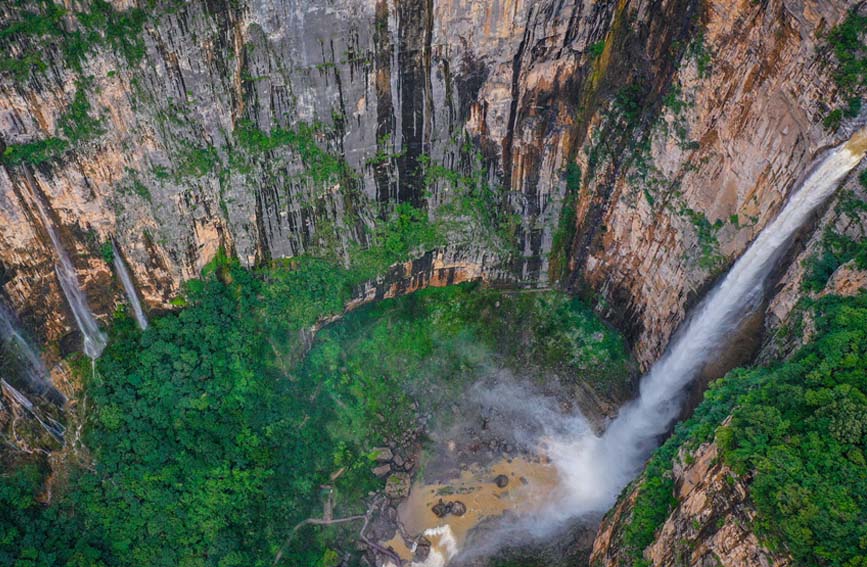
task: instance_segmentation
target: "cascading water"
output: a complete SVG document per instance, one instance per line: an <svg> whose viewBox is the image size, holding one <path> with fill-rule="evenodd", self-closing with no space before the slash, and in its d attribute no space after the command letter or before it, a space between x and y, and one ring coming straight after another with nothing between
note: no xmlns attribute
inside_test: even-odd
<svg viewBox="0 0 867 567"><path fill-rule="evenodd" d="M579 439L553 439L550 454L561 475L565 501L559 502L557 508L572 517L607 510L623 487L637 475L644 461L680 413L684 389L720 349L749 313L762 303L767 276L811 213L831 196L841 181L861 160L867 150L867 128L859 131L847 142L831 151L820 160L774 221L763 230L726 276L701 303L672 341L667 351L642 380L639 397L623 409L601 437L589 435Z"/></svg>
<svg viewBox="0 0 867 567"><path fill-rule="evenodd" d="M65 428L61 423L47 415L44 416L38 405L34 404L29 398L15 388L4 379L0 378L0 392L3 396L11 399L19 406L27 411L42 427L59 441L63 442Z"/></svg>
<svg viewBox="0 0 867 567"><path fill-rule="evenodd" d="M0 302L0 343L7 354L11 354L18 361L15 365L18 374L26 381L28 389L35 394L44 396L59 405L64 405L65 397L50 384L50 375L41 358L37 352L17 329L14 315L4 304Z"/></svg>
<svg viewBox="0 0 867 567"><path fill-rule="evenodd" d="M33 198L42 220L45 228L48 233L58 258L55 269L61 287L72 311L78 327L84 338L84 353L92 359L99 358L106 345L107 339L100 329L94 316L88 306L80 287L75 271L69 258L62 246L59 238L47 214L38 194L34 190Z"/></svg>
<svg viewBox="0 0 867 567"><path fill-rule="evenodd" d="M136 320L140 328L144 331L148 326L148 322L140 302L138 298L134 284L114 240L112 239L113 262L115 270L122 283L124 289L129 302L132 308Z"/></svg>

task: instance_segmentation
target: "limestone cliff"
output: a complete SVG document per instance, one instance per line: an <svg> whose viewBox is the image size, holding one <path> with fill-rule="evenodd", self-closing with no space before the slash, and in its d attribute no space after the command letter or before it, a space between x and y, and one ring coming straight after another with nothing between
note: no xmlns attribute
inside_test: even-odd
<svg viewBox="0 0 867 567"><path fill-rule="evenodd" d="M701 33L694 37L655 118L641 124L638 144L629 135L618 136L624 110L592 122L589 139L578 159L590 175L579 205L578 230L572 257L572 273L600 291L610 316L632 330L639 360L646 366L658 357L672 332L701 291L737 257L756 234L772 219L813 157L833 141L820 122L837 89L827 71L830 59L822 36L844 17L852 2L704 2ZM623 106L634 93L625 92Z"/></svg>
<svg viewBox="0 0 867 567"><path fill-rule="evenodd" d="M851 2L576 1L432 2L258 0L246 2L161 3L120 40L104 29L74 69L61 42L25 33L4 34L3 42L12 57L39 56L39 65L0 80L0 138L6 147L64 137L65 117L80 97L89 103L88 117L100 121L95 133L39 164L6 163L0 172L0 282L25 323L46 339L61 338L74 328L53 275L54 256L33 202L42 198L73 259L92 308L104 319L121 293L99 251L100 244L114 237L149 308L162 308L222 245L248 264L306 253L347 255L354 242L366 243L375 224L400 202L425 208L431 218L455 216L465 228L450 233L447 253L490 279L534 286L560 281L574 290L598 290L601 310L629 332L643 365L655 359L694 297L773 215L812 156L832 140L817 122L835 94L819 36L842 18ZM491 189L481 208L499 211L507 226L504 241L489 237L482 219L461 212L468 196L446 172L454 171ZM79 16L94 7L72 2L56 24L68 32L89 30ZM26 9L7 4L0 17L7 27L20 20ZM111 6L122 25L138 4L118 1ZM290 135L284 145L251 134L279 131ZM580 190L567 174L570 162L580 165Z"/></svg>
<svg viewBox="0 0 867 567"><path fill-rule="evenodd" d="M672 507L659 521L644 525L649 537L646 547L631 550L625 535L638 520L635 512L637 504L647 486L647 472L627 488L612 511L605 516L594 543L591 564L596 567L634 564L636 554L650 565L753 565L762 567L794 564L785 550L772 551L755 535L756 508L751 496L751 475L738 475L724 462L717 441L705 442L695 448L692 441L677 439L679 449L671 467L661 474L673 480ZM867 218L867 195L860 179L865 176L863 165L858 176L851 176L838 191L837 195L806 231L807 235L795 251L763 316L765 328L757 362L771 364L791 357L796 350L817 337L817 321L823 314L819 299L832 295L841 298L856 296L867 288L867 272L857 251L863 249L867 234L864 229ZM707 422L709 435L731 421L731 415ZM717 397L706 404L726 407Z"/></svg>
<svg viewBox="0 0 867 567"><path fill-rule="evenodd" d="M90 307L104 323L124 297L103 250L114 239L149 310L169 309L173 298L223 247L247 266L310 253L347 263L399 205L412 205L448 229L437 250L420 250L376 281L360 286L350 306L424 287L478 279L529 287L559 286L595 299L597 310L626 332L643 367L657 359L688 309L776 214L814 157L848 135L849 122L832 131L821 124L828 111L844 103L831 74L835 64L824 38L859 3L852 0L399 0L198 0L193 2L129 0L68 0L52 13L44 2L0 5L0 128L0 294L53 357L78 347L74 321L55 275L56 257L39 203L70 254ZM659 527L643 557L654 565L785 565L788 559L763 549L750 527L749 485L717 461L715 444L703 445L674 469L678 505ZM810 315L800 301L829 289L846 294L866 286L867 276L845 257L816 290L807 290L826 227L853 240L865 237L862 191L854 177L806 232L781 272L765 317L764 359L786 356L810 336ZM618 531L636 493L628 491L600 529L592 559L602 565L621 565ZM6 390L2 402L23 416L23 406ZM47 18L45 26L27 30L28 13Z"/></svg>

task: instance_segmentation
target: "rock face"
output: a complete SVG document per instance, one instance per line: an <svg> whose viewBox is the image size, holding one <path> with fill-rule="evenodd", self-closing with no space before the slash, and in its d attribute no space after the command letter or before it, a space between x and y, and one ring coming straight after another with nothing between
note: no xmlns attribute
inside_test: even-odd
<svg viewBox="0 0 867 567"><path fill-rule="evenodd" d="M53 274L54 256L33 205L42 198L59 230L94 311L105 319L122 293L99 253L99 244L114 236L148 308L162 308L223 246L246 264L329 249L345 256L353 242L367 242L372 226L399 202L424 207L433 218L460 200L452 183L436 172L456 171L498 189L486 208L514 215L510 253L478 236L473 221L450 236L444 254L477 277L535 286L560 281L576 291L599 291L599 309L628 331L645 366L657 356L692 300L773 216L812 156L831 140L817 123L835 91L817 38L843 17L851 2L772 0L768 3L677 0L604 2L524 1L255 0L230 2L200 1L154 10L140 31L144 58L133 63L106 45L84 57L81 72L70 70L56 46L40 53L46 65L23 80L4 75L0 81L0 139L8 146L62 136L62 118L79 91L85 89L92 117L100 117L102 133L39 165L4 165L0 171L0 285L27 325L47 340L62 337L74 327ZM294 133L296 143L253 149L243 135L254 127L265 133L279 128ZM35 45L33 37L14 35L4 39L11 55L25 53ZM573 162L582 169L577 199L566 172ZM16 21L20 8L4 6L0 21ZM417 276L422 285L443 275L429 272ZM136 3L116 1L113 7L122 12ZM73 31L79 24L69 15L63 24Z"/></svg>
<svg viewBox="0 0 867 567"><path fill-rule="evenodd" d="M248 265L309 253L330 254L344 263L399 203L420 207L434 220L474 202L508 220L507 243L492 237L482 215L462 213L446 244L393 267L386 277L361 287L350 307L426 287L479 279L529 287L555 285L596 298L596 308L626 332L644 368L658 357L689 307L775 215L815 155L846 137L848 125L831 135L820 124L828 108L842 104L831 76L833 61L821 38L858 3L851 0L400 0L200 0L162 5L140 27L142 58L130 58L106 43L93 47L76 70L65 63L62 48L25 34L2 36L2 48L14 59L38 49L43 65L22 78L0 73L0 150L64 136L64 115L82 97L99 131L40 163L0 163L0 292L39 339L65 349L75 325L54 273L56 257L35 203L42 202L73 261L91 310L106 321L123 293L99 249L114 237L148 309L163 309L222 247ZM655 565L783 565L786 560L767 553L745 526L752 515L744 486L713 459L715 448L709 445L677 473L680 505L661 528L645 557ZM839 199L824 212L783 274L766 316L768 334L790 322L803 291L804 261L817 251L824 227L861 239L865 219L841 209ZM599 532L593 558L602 565L617 565L616 524L631 500L628 494ZM865 287L865 274L846 263L831 276L832 289L845 293ZM0 6L0 30L20 19L23 7L8 2ZM764 353L788 353L809 329L798 338L768 343ZM138 0L111 0L119 13L135 8ZM69 13L61 19L67 32L82 29ZM377 475L391 475L392 465L382 464Z"/></svg>
<svg viewBox="0 0 867 567"><path fill-rule="evenodd" d="M819 122L836 88L824 69L827 58L820 36L843 18L851 2L796 2L784 0L758 4L747 1L711 1L703 4L703 34L693 38L655 122L649 125L646 143L632 154L622 151L631 142L619 140L608 131L624 121L611 119L592 122L589 149L579 154L579 163L593 174L579 204L578 232L572 257L572 272L602 292L610 317L632 332L638 358L645 368L661 354L672 331L703 288L741 253L754 236L772 219L814 156L831 141Z"/></svg>
<svg viewBox="0 0 867 567"><path fill-rule="evenodd" d="M791 563L787 557L774 554L764 548L749 527L755 513L748 499L748 490L745 483L720 461L716 444L710 443L702 446L692 455L689 463L674 468L674 474L678 504L659 529L653 542L644 552L644 558L655 566L691 565L696 566L736 565L746 567L781 567ZM611 567L625 564L618 538L621 519L628 514L633 500L631 495L621 501L604 522L595 541L590 561L592 566Z"/></svg>
<svg viewBox="0 0 867 567"><path fill-rule="evenodd" d="M806 280L815 279L813 263L824 255L828 247L825 241L829 233L840 239L861 243L867 236L867 191L853 174L842 186L833 200L817 220L814 229L797 252L780 280L781 284L777 293L769 303L764 316L766 338L759 356L762 361L784 358L808 341L813 330L811 313L803 308L801 300L810 297L816 298L831 294L845 296L855 295L861 290L867 288L867 273L859 268L855 260L845 260L830 273L826 273L827 281L815 281L812 285L818 289L804 289L809 286ZM859 168L862 176L865 167Z"/></svg>
<svg viewBox="0 0 867 567"><path fill-rule="evenodd" d="M81 73L66 68L57 50L46 50L47 66L22 83L4 76L0 89L0 132L4 145L17 145L61 135L61 118L82 85L78 76L91 76L87 90L92 115L101 116L103 134L40 166L7 165L0 175L0 238L4 289L30 326L44 330L45 338L57 338L73 326L51 274L54 259L34 210L34 199L43 199L60 229L95 311L103 317L112 311L111 297L118 295L108 268L99 261L98 245L114 236L149 307L161 307L224 246L247 264L316 251L326 246L344 251L354 242L365 242L373 224L398 202L425 207L431 215L451 201L449 183L426 179L424 163L478 177L482 181L515 189L499 191L495 205L517 214L521 220L514 237L518 252L509 263L489 245L462 252L468 262L497 277L535 285L546 281L547 246L559 209L561 153L517 118L516 98L533 89L519 82L520 58L533 59L527 45L555 33L570 41L562 47L575 69L591 34L604 32L606 11L577 18L582 6L517 1L484 5L475 2L301 1L195 2L160 10L141 30L145 58L134 64L103 47L86 56ZM252 157L239 139L238 129L255 127L266 133L280 127L303 133L306 143L272 148ZM550 155L545 174L532 173L513 147ZM319 154L324 151L349 167L353 175L317 179L333 163ZM33 38L13 35L7 40L11 54L28 52ZM7 6L2 21L14 21L22 15ZM117 10L129 9L128 3L114 2ZM71 18L64 24L73 30L79 25ZM556 119L545 128L563 128Z"/></svg>

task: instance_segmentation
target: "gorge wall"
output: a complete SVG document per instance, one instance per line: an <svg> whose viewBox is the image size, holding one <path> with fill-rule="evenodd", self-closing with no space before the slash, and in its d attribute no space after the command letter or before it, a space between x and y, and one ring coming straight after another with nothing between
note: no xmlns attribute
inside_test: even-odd
<svg viewBox="0 0 867 567"><path fill-rule="evenodd" d="M424 287L480 279L511 287L560 287L593 300L596 310L625 332L644 369L659 357L689 308L775 215L817 154L849 137L853 116L834 129L822 125L831 110L845 106L847 94L839 91L826 34L860 4L850 0L490 0L205 0L194 2L115 0L110 3L69 1L60 12L41 2L0 8L0 137L0 297L54 360L82 344L55 273L56 254L38 209L41 202L73 262L91 310L105 323L125 296L105 251L115 242L149 311L168 309L181 290L222 248L248 266L311 253L346 265L402 207L413 206L442 228L444 239L434 250L421 248L378 280L359 286L349 307ZM764 549L748 526L753 515L746 481L732 482L713 442L684 458L673 472L678 503L642 554L652 564L786 564L789 559ZM806 263L822 251L824 229L861 241L865 234L864 191L853 175L805 233L785 266L764 317L763 360L786 357L811 334L811 315L800 299L864 289L867 277L849 262L834 267L828 282L808 292ZM626 492L600 529L592 556L598 565L626 564L617 538L639 485ZM27 11L45 18L45 26L18 26ZM85 47L67 44L75 32L85 39Z"/></svg>
<svg viewBox="0 0 867 567"><path fill-rule="evenodd" d="M100 245L114 237L149 308L163 308L222 246L248 264L309 253L347 258L354 243L368 241L376 224L401 202L425 208L431 218L458 218L445 246L456 262L479 267L487 279L531 286L559 285L599 294L599 310L628 332L643 366L655 359L695 297L773 216L812 155L842 137L827 134L819 122L829 105L839 104L820 37L843 18L853 2L527 1L468 2L388 1L293 2L292 1L163 3L151 9L128 42L94 44L75 70L60 43L43 34L11 33L2 38L12 57L39 53L42 62L20 76L4 75L0 89L0 136L5 148L64 136L65 112L78 101L86 99L85 116L100 121L94 133L46 159L4 163L0 177L0 283L22 319L46 341L61 338L75 328L53 274L53 253L32 201L43 199L73 259L93 310L105 319L123 295L100 254ZM93 7L75 3L54 24L68 31L87 29L78 15ZM112 14L130 14L135 2L114 2ZM14 23L22 11L7 5L0 19ZM498 210L494 231L479 210ZM287 144L266 133L286 133Z"/></svg>

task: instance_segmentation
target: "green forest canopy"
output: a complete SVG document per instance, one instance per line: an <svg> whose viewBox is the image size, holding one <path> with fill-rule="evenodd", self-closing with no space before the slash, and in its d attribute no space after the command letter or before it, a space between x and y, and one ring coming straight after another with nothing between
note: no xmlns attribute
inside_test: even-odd
<svg viewBox="0 0 867 567"><path fill-rule="evenodd" d="M740 476L749 482L751 499L757 511L753 526L769 548L793 555L795 564L806 567L864 567L867 563L867 462L867 293L858 296L845 298L828 296L814 303L816 331L812 341L789 360L768 366L735 370L713 384L691 418L677 426L675 433L652 457L638 486L638 494L631 516L622 531L624 548L633 566L649 565L642 554L677 502L671 468L682 447L693 451L700 443L716 439L725 462ZM732 418L728 426L719 426L730 414Z"/></svg>
<svg viewBox="0 0 867 567"><path fill-rule="evenodd" d="M424 391L429 407L462 390L494 356L507 363L530 362L557 370L570 379L589 379L603 389L626 389L631 369L624 342L578 301L559 293L509 294L470 285L432 290L362 308L322 331L312 350L305 357L295 337L324 314L341 311L351 276L327 262L310 258L253 272L221 257L201 278L188 283L184 309L156 318L143 334L124 313L114 321L110 343L86 387L89 411L84 440L93 455L94 468L74 470L67 486L48 508L36 500L46 471L44 463L33 461L0 478L0 563L19 566L198 565L240 566L269 565L297 522L322 515L321 485L333 485L337 515L362 513L367 492L383 487L371 472L370 450L392 434L413 426L412 392ZM309 527L284 550L284 565L333 565L353 547L360 525L331 528ZM328 477L342 467L345 473L333 482Z"/></svg>

